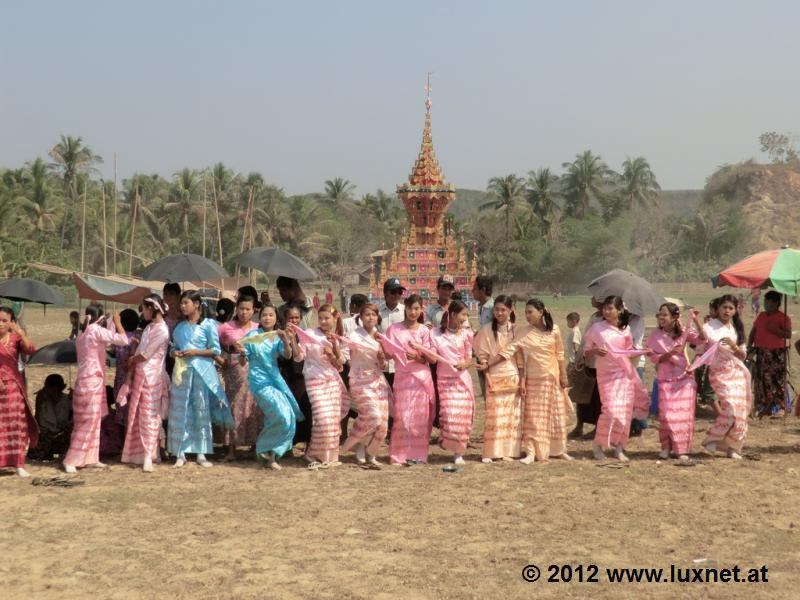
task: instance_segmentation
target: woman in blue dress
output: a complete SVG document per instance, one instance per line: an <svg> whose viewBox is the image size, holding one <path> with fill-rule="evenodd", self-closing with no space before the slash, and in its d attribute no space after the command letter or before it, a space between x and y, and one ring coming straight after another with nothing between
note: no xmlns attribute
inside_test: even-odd
<svg viewBox="0 0 800 600"><path fill-rule="evenodd" d="M214 366L214 357L221 355L217 326L213 319L205 318L201 294L196 291L185 291L180 298L180 310L184 318L176 327L173 333L173 348L171 354L176 360L173 371L170 392L168 435L168 451L177 457L174 467L180 468L186 463L186 453L196 453L198 466L212 467L205 455L213 452L212 423L225 425L229 429L233 429L234 423L226 396Z"/></svg>
<svg viewBox="0 0 800 600"><path fill-rule="evenodd" d="M282 469L277 460L292 448L297 421L303 421L304 417L291 391L280 372L278 364L278 355L288 358L292 357L292 344L286 332L282 330L276 330L277 318L276 308L268 302L260 310L260 328L249 333L239 342L241 361L249 361L248 381L250 390L264 415L263 428L256 441L256 452L258 457L264 460L270 468L277 470Z"/></svg>

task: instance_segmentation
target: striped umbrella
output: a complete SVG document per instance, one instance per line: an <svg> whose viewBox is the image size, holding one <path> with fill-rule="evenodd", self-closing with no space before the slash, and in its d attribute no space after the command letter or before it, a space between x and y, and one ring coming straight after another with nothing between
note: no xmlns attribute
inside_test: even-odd
<svg viewBox="0 0 800 600"><path fill-rule="evenodd" d="M722 271L711 280L714 287L727 286L739 288L765 288L770 287L785 294L793 296L800 295L800 251L787 247L776 250L769 250L752 255Z"/></svg>

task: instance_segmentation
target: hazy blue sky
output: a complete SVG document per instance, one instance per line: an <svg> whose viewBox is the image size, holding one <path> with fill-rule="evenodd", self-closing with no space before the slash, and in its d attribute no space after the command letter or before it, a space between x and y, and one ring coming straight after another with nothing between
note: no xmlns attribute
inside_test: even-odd
<svg viewBox="0 0 800 600"><path fill-rule="evenodd" d="M433 141L447 178L460 187L483 189L489 177L547 166L556 168L588 147L617 169L627 155L646 155L664 188L698 188L717 165L759 155L757 137L765 129L800 133L800 78L798 74L800 3L794 2L570 2L377 2L373 1L193 2L24 1L4 2L0 10L4 25L0 43L0 166L17 166L48 151L61 133L79 136L107 160L101 171L110 178L113 152L118 152L120 177L140 171L168 176L182 166L201 167L220 160L241 173L256 170L291 193L322 190L323 180L342 175L356 184L358 193L393 188L407 177L421 141L425 72L433 71Z"/></svg>

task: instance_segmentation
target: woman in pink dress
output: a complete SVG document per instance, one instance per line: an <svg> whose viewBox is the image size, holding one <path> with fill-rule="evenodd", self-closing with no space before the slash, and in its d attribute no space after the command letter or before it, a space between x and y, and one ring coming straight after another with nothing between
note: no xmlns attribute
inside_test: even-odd
<svg viewBox="0 0 800 600"><path fill-rule="evenodd" d="M377 454L386 437L388 429L388 407L391 390L383 372L387 365L385 353L376 338L377 328L381 321L378 305L368 303L362 307L359 314L360 326L348 335L347 342L350 354L350 368L349 379L351 400L357 412L357 417L347 439L341 449L347 451L355 449L358 463L363 464L379 465Z"/></svg>
<svg viewBox="0 0 800 600"><path fill-rule="evenodd" d="M658 314L658 329L652 332L647 341L647 347L652 350L651 359L657 366L658 401L659 417L660 458L666 459L672 454L678 456L680 460L686 461L691 450L694 430L697 387L693 374L687 372L688 362L685 353L686 345L705 341L705 336L702 332L702 325L699 320L699 311L692 310L691 315L696 329L682 326L680 322L680 309L675 303L665 303L660 308Z"/></svg>
<svg viewBox="0 0 800 600"><path fill-rule="evenodd" d="M453 300L443 316L440 328L433 332L431 343L436 354L446 360L437 362L437 385L439 396L440 445L444 450L453 451L455 464L460 465L464 464L463 456L466 451L473 422L475 405L471 373L468 368L472 365L472 331L463 327L469 316L469 309L461 300Z"/></svg>
<svg viewBox="0 0 800 600"><path fill-rule="evenodd" d="M427 462L430 438L435 414L435 402L434 387L428 359L424 353L410 348L412 342L427 349L432 350L429 328L422 325L423 319L422 299L415 293L404 299L405 313L404 321L390 326L386 332L386 337L389 341L384 347L385 351L396 358L395 363L396 370L393 388L393 404L392 411L393 423L390 442L390 463L396 465Z"/></svg>
<svg viewBox="0 0 800 600"><path fill-rule="evenodd" d="M38 427L27 403L25 382L19 369L20 354L31 355L36 349L17 324L13 311L7 307L0 307L0 468L13 467L19 477L28 477L29 473L25 469L25 459L28 447L35 448L38 440Z"/></svg>
<svg viewBox="0 0 800 600"><path fill-rule="evenodd" d="M615 456L619 461L629 461L624 452L629 436L631 422L634 417L643 419L647 417L649 408L648 395L631 362L631 358L653 352L649 350L635 350L628 322L631 316L619 296L608 296L602 304L603 321L594 324L587 332L584 338L584 354L586 358L596 357L597 381L602 406L592 447L594 458L605 459L604 448L613 448Z"/></svg>
<svg viewBox="0 0 800 600"><path fill-rule="evenodd" d="M122 325L120 315L114 313L112 322L108 322L107 316L102 317L102 307L91 305L85 309L85 319L82 331L76 341L78 367L73 395L73 414L74 424L69 449L63 461L66 472L75 473L77 468L87 466L102 468L107 466L99 461L100 430L102 418L108 413L105 384L105 371L106 349L109 345L124 346L128 344L129 340Z"/></svg>
<svg viewBox="0 0 800 600"><path fill-rule="evenodd" d="M255 308L255 299L245 294L237 299L235 318L219 326L219 337L223 355L214 359L222 369L226 394L230 403L235 423L235 429L226 433L226 442L228 449L226 461L235 461L235 447L240 446L254 446L263 425L263 415L249 389L248 378L248 364L239 360L240 355L237 350L237 343L252 331L258 328L258 323L251 321Z"/></svg>
<svg viewBox="0 0 800 600"><path fill-rule="evenodd" d="M121 459L123 463L141 464L143 472L153 472L153 461L159 462L159 435L163 416L167 414L169 402L168 398L170 381L165 369L165 361L169 345L169 329L164 317L167 313L167 307L158 294L151 294L143 300L142 309L144 320L150 321L143 333L135 355L129 360L130 378L122 388L116 402L127 403L128 409L127 432Z"/></svg>
<svg viewBox="0 0 800 600"><path fill-rule="evenodd" d="M319 328L312 330L302 330L295 327L295 332L301 337L301 341L296 343L294 335L289 337L293 342L293 359L297 362L304 362L303 373L311 405L312 417L311 439L306 449L305 458L312 468L338 466L342 413L346 414L349 409L349 398L340 374L347 359L346 349L342 348L337 337L343 333L339 312L330 304L323 304L318 313Z"/></svg>
<svg viewBox="0 0 800 600"><path fill-rule="evenodd" d="M709 368L709 380L717 398L713 406L718 415L702 443L704 451L713 455L718 451L725 451L728 457L734 459L742 459L741 453L748 428L748 416L752 407L752 395L750 374L744 363L746 356L745 336L742 322L737 310L736 298L730 294L720 297L717 317L704 325L704 332L710 344L718 343Z"/></svg>

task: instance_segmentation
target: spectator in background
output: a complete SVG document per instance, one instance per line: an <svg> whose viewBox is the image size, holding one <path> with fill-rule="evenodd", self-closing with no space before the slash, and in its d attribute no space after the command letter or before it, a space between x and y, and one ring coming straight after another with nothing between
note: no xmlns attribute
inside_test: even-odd
<svg viewBox="0 0 800 600"><path fill-rule="evenodd" d="M340 306L342 314L346 314L348 307L348 293L345 287L343 285L339 291L340 301Z"/></svg>
<svg viewBox="0 0 800 600"><path fill-rule="evenodd" d="M393 324L403 322L405 317L404 306L400 301L405 290L398 278L394 277L385 281L383 285L384 304L380 309L381 322L379 326L379 331L384 332ZM392 386L394 381L395 369L394 361L390 359L387 362L387 367L385 374L390 386Z"/></svg>
<svg viewBox="0 0 800 600"><path fill-rule="evenodd" d="M80 315L78 311L70 311L69 318L71 327L71 331L68 338L69 340L73 340L77 339L79 333L80 321Z"/></svg>
<svg viewBox="0 0 800 600"><path fill-rule="evenodd" d="M785 414L786 362L787 358L786 349L787 340L791 339L792 333L791 319L779 309L783 297L778 291L768 291L764 297L764 312L759 313L754 322L748 337L748 353L754 352L756 357L755 367L753 372L754 402L759 416L776 414L781 416Z"/></svg>
<svg viewBox="0 0 800 600"><path fill-rule="evenodd" d="M277 308L280 323L286 323L285 312L290 306L298 309L301 313L301 319L299 325L302 329L308 329L310 326L310 320L313 307L312 301L304 293L298 280L289 277L279 276L276 281L276 286L281 297L284 303Z"/></svg>
<svg viewBox="0 0 800 600"><path fill-rule="evenodd" d="M317 292L315 292L312 301L313 307L315 311L319 311L320 305L321 307L321 302L319 296Z"/></svg>
<svg viewBox="0 0 800 600"><path fill-rule="evenodd" d="M326 304L330 304L332 305L334 301L334 297L331 286L326 290L325 297L325 302Z"/></svg>
<svg viewBox="0 0 800 600"><path fill-rule="evenodd" d="M477 276L472 289L472 295L478 303L478 307L479 329L488 323L492 323L493 313L494 300L492 296L493 288L493 282L490 276Z"/></svg>
<svg viewBox="0 0 800 600"><path fill-rule="evenodd" d="M437 291L438 297L436 302L429 303L425 312L425 321L429 328L436 327L440 327L443 314L447 311L450 302L455 289L453 276L448 275L441 275L437 281Z"/></svg>
<svg viewBox="0 0 800 600"><path fill-rule="evenodd" d="M761 288L753 288L751 291L751 311L753 315L757 315L761 308Z"/></svg>
<svg viewBox="0 0 800 600"><path fill-rule="evenodd" d="M566 319L568 327L564 337L564 345L565 357L567 362L567 366L575 364L576 354L582 342L582 335L578 326L580 321L580 314L576 312L572 312L567 315Z"/></svg>
<svg viewBox="0 0 800 600"><path fill-rule="evenodd" d="M348 316L342 320L344 332L343 336L347 337L357 329L360 325L357 318L362 308L367 304L368 300L367 296L363 294L357 293L352 295L350 299L349 312Z"/></svg>

